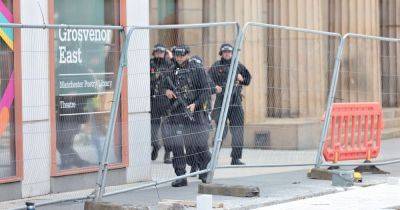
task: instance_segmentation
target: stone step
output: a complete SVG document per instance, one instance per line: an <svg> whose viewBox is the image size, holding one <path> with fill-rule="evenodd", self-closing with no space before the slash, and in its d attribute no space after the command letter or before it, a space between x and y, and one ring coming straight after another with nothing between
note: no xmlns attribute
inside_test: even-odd
<svg viewBox="0 0 400 210"><path fill-rule="evenodd" d="M395 118L400 117L400 109L398 108L383 108L383 111L384 119L387 118L385 119L390 118Z"/></svg>
<svg viewBox="0 0 400 210"><path fill-rule="evenodd" d="M388 129L384 129L381 135L381 137L384 141L384 139L388 139L399 138L400 136L400 129L398 128L386 128Z"/></svg>
<svg viewBox="0 0 400 210"><path fill-rule="evenodd" d="M399 128L400 130L400 118L386 118L388 119L384 119L384 128L389 128L387 129L394 128Z"/></svg>

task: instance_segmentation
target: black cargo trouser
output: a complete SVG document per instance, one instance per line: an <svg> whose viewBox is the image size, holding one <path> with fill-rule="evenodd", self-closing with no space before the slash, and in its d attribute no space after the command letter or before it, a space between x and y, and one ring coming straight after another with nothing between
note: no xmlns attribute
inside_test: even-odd
<svg viewBox="0 0 400 210"><path fill-rule="evenodd" d="M171 147L172 148L173 158L172 162L176 175L180 176L186 174L186 164L192 166L196 166L199 170L203 170L207 168L207 165L211 159L211 154L208 147L209 128L207 123L205 123L203 115L205 113L200 113L195 116L195 121L183 120L181 124L173 120L168 120L166 129L167 133L166 140Z"/></svg>
<svg viewBox="0 0 400 210"><path fill-rule="evenodd" d="M153 118L155 119L151 119L151 144L153 148L157 149L157 150L161 148L160 144L160 140L162 139L164 144L165 152L170 152L171 150L171 146L164 140L166 131L165 130L165 122L162 122L161 118ZM159 138L159 131L161 128L161 138Z"/></svg>
<svg viewBox="0 0 400 210"><path fill-rule="evenodd" d="M229 124L229 128L232 136L232 140L231 147L232 147L231 156L232 159L240 159L242 158L242 154L244 138L244 111L241 105L230 105L227 115L227 119L224 130L223 136L223 140L226 138L228 130L227 127ZM215 109L216 113L214 119L215 120L217 125L218 125L219 116L221 108Z"/></svg>

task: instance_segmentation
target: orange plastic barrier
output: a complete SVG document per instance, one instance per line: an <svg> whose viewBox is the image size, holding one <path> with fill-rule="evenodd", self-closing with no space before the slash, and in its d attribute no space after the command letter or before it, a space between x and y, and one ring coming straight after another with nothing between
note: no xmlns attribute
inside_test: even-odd
<svg viewBox="0 0 400 210"><path fill-rule="evenodd" d="M381 143L381 132L383 128L383 115L380 103L370 102L372 103L334 103L332 109L330 126L324 146L323 154L326 161L331 161L335 163L344 160L361 160L359 159L369 160L377 157L380 151Z"/></svg>

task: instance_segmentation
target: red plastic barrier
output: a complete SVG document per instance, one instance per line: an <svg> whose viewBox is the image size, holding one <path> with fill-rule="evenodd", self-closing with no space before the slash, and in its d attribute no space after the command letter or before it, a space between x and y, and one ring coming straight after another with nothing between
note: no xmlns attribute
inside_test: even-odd
<svg viewBox="0 0 400 210"><path fill-rule="evenodd" d="M383 115L380 103L370 102L372 103L334 103L332 108L331 119L329 130L324 146L323 154L326 161L331 161L335 163L344 160L369 160L377 157L380 151L381 143L381 132L383 128Z"/></svg>

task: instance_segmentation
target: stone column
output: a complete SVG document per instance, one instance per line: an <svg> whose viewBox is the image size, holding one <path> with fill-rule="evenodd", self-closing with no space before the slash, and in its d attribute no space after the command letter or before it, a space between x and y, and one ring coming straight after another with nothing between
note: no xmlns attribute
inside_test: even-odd
<svg viewBox="0 0 400 210"><path fill-rule="evenodd" d="M263 61L266 56L263 45L265 44L263 30L252 27L245 33L245 38L241 52L240 62L248 68L253 77L251 85L244 88L244 100L245 118L246 122L261 122L265 120L265 106L266 87L265 85L266 71L263 65ZM241 25L243 27L245 23L250 21L263 22L262 15L262 8L265 3L261 0L238 0L234 1L224 0L206 0L204 6L204 22L238 21ZM205 40L210 43L219 43L208 48L207 57L211 60L219 59L218 52L219 44L226 42L234 44L234 27L214 28L209 30L205 37Z"/></svg>
<svg viewBox="0 0 400 210"><path fill-rule="evenodd" d="M234 45L235 41L235 26L224 27L220 26L221 27L215 27L205 28L203 31L204 40L203 42L205 45L203 51L204 51L205 61L206 65L211 66L214 62L220 58L218 54L220 45L223 43L229 43ZM234 3L229 3L224 0L220 1L212 0L205 0L203 6L203 22L215 22L234 21L233 8Z"/></svg>
<svg viewBox="0 0 400 210"><path fill-rule="evenodd" d="M161 24L159 20L158 11L159 9L158 0L149 0L149 14L150 12L149 19L149 23L152 25L156 25ZM153 30L151 31L150 32L150 44L149 49L152 49L153 46L160 41L158 31L154 30Z"/></svg>
<svg viewBox="0 0 400 210"><path fill-rule="evenodd" d="M377 101L381 101L380 48L379 41L366 40L355 38L350 38L346 44L341 66L336 97L338 102ZM344 34L349 32L372 35L380 35L379 18L379 0L367 0L363 1L351 0L333 0L329 2L330 14L330 30Z"/></svg>
<svg viewBox="0 0 400 210"><path fill-rule="evenodd" d="M399 66L400 58L400 44L391 42L381 42L381 56L382 90L382 100L383 106L388 107L398 107L400 104L400 85L398 81L400 72L400 64ZM400 33L400 0L381 0L380 11L380 16L381 36L390 37L399 37Z"/></svg>
<svg viewBox="0 0 400 210"><path fill-rule="evenodd" d="M244 64L249 70L252 75L252 82L249 87L244 88L244 97L245 120L249 123L257 123L265 121L266 111L266 93L267 89L266 80L267 72L265 66L265 59L267 59L267 53L264 47L266 43L265 30L257 27L251 27L246 31L243 46L241 50L241 58L240 62ZM265 3L264 1L256 0L251 1L239 1L240 5L235 5L235 10L236 14L239 14L239 21L243 26L245 22L251 21L256 22L263 22L263 14L262 9ZM240 11L236 11L238 7L241 8L251 8L248 10Z"/></svg>
<svg viewBox="0 0 400 210"><path fill-rule="evenodd" d="M177 3L177 23L181 24L202 23L203 21L203 12L202 14L203 5L202 1L178 0ZM203 47L202 34L202 29L198 28L193 29L179 29L177 35L176 40L176 44L185 44L191 47L191 55L198 55L202 56Z"/></svg>
<svg viewBox="0 0 400 210"><path fill-rule="evenodd" d="M269 29L267 33L268 40L268 44L267 48L269 57L266 61L268 76L267 82L268 86L267 96L268 112L268 117L316 117L321 116L325 104L327 92L327 80L328 70L327 49L329 37L325 36L277 29ZM269 0L267 6L267 22L278 25L282 25L298 27L317 30L322 30L326 29L323 15L325 3L321 0L284 0L280 1L274 0Z"/></svg>

